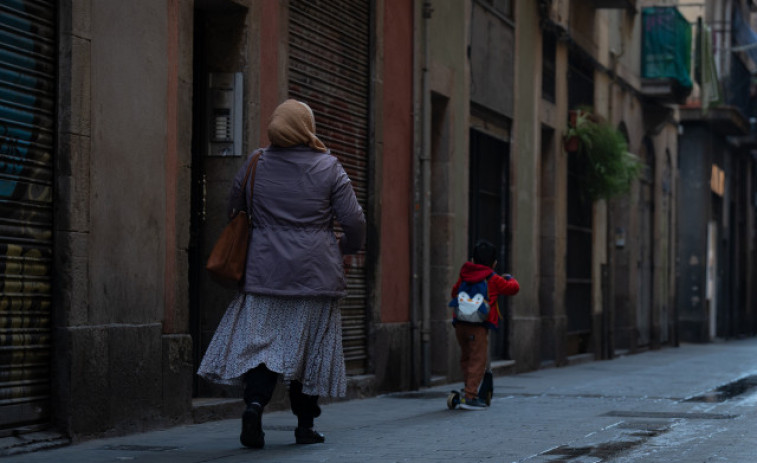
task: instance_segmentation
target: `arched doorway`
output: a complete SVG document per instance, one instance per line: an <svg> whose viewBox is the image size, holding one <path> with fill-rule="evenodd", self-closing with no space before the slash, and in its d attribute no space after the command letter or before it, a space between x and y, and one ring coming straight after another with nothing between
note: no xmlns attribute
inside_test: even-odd
<svg viewBox="0 0 757 463"><path fill-rule="evenodd" d="M648 346L652 340L654 298L653 294L654 268L654 198L655 160L654 149L651 141L648 137L643 140L640 156L643 166L641 175L639 179L639 193L636 206L637 216L637 237L638 243L636 257L637 277L636 286L637 290L636 305L637 346Z"/></svg>

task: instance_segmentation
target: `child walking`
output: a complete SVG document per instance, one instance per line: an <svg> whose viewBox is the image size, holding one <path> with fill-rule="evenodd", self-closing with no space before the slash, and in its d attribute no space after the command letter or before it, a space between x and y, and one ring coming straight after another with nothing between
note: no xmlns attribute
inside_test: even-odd
<svg viewBox="0 0 757 463"><path fill-rule="evenodd" d="M460 408L467 410L486 410L487 404L478 397L478 391L486 370L488 347L488 329L497 329L500 315L497 300L500 295L512 296L519 292L519 284L510 274L500 276L493 270L496 265L496 247L490 242L481 239L475 245L471 261L464 263L460 270L460 275L451 292L452 300L450 306L456 307L452 321L461 351L460 364L464 379L464 396L460 400ZM486 288L481 307L474 315L463 315L459 306L472 303L477 300L476 295L466 293L482 287ZM457 296L463 296L464 300Z"/></svg>

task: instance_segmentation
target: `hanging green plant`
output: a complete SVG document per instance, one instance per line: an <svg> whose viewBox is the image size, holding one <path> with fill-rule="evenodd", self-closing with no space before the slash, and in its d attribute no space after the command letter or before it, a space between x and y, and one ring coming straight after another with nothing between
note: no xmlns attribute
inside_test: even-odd
<svg viewBox="0 0 757 463"><path fill-rule="evenodd" d="M564 138L567 151L569 139L577 140L577 147L572 152L579 156L583 169L583 178L581 184L585 192L592 200L609 199L627 193L630 189L632 182L639 177L643 166L638 157L628 152L627 143L623 134L608 123L597 119L587 112L583 111L576 111L575 116L567 128Z"/></svg>
<svg viewBox="0 0 757 463"><path fill-rule="evenodd" d="M581 145L591 144L589 123L596 122L596 118L591 113L584 110L571 110L569 114L569 123L563 138L565 150L570 153L578 151Z"/></svg>

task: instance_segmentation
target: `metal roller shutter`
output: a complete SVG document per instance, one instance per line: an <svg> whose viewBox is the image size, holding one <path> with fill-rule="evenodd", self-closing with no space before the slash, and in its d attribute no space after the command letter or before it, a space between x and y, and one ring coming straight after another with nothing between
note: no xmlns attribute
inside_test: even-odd
<svg viewBox="0 0 757 463"><path fill-rule="evenodd" d="M0 424L0 436L8 434L13 429L33 429L36 425L48 422L50 418L51 297L52 230L52 162L55 122L56 61L57 54L55 2L40 0L0 0Z"/></svg>
<svg viewBox="0 0 757 463"><path fill-rule="evenodd" d="M368 191L369 99L370 68L369 63L370 41L370 2L350 0L290 0L289 51L289 92L291 97L308 103L315 113L318 136L340 160L351 179L360 204L366 211ZM343 335L346 367L349 374L365 373L367 358L367 293L365 259L362 253L352 259L347 269L348 295L342 302Z"/></svg>

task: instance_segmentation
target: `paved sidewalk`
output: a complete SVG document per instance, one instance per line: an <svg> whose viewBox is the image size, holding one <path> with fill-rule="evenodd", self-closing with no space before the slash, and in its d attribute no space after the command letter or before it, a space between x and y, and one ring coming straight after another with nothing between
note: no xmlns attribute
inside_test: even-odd
<svg viewBox="0 0 757 463"><path fill-rule="evenodd" d="M745 340L665 349L615 359L495 378L495 396L487 411L447 410L446 393L460 384L326 405L315 426L326 435L326 444L295 446L293 432L296 419L290 412L274 412L263 415L266 444L263 450L248 450L239 445L239 419L184 426L125 437L94 440L76 445L2 458L1 462L105 463L122 461L196 463L202 462L231 463L253 461L278 462L430 462L475 461L540 463L545 462L728 462L751 463L757 461L757 338ZM719 387L730 384L721 397L715 395Z"/></svg>

